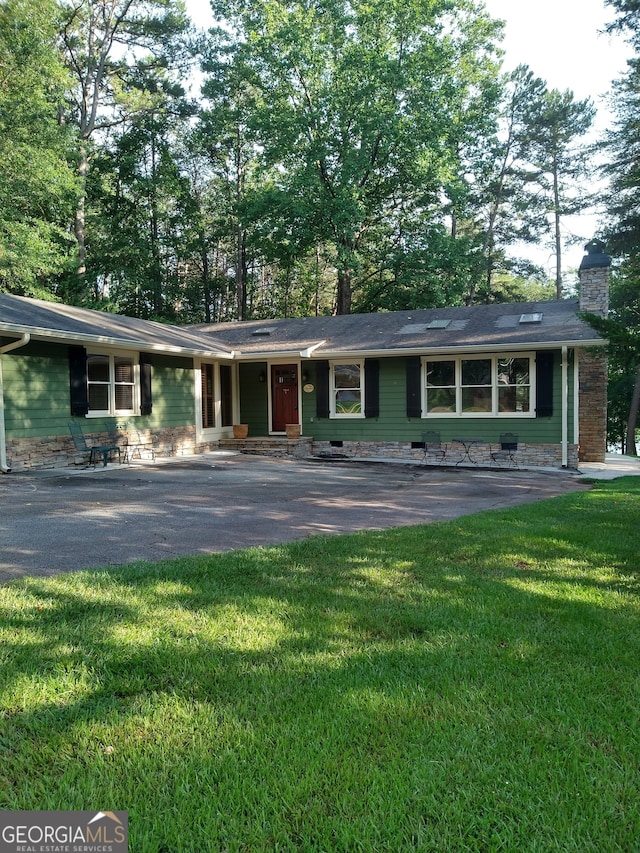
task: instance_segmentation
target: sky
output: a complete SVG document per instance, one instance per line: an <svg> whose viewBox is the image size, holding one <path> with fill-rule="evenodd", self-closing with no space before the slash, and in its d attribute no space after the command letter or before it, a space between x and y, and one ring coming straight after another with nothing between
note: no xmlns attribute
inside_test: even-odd
<svg viewBox="0 0 640 853"><path fill-rule="evenodd" d="M598 124L605 125L608 116L606 100L611 88L611 81L624 72L629 51L622 37L605 35L602 30L615 18L612 10L604 5L604 0L537 0L533 3L523 0L484 0L485 7L492 17L504 20L506 24L503 47L505 51L504 68L510 70L521 64L528 64L536 76L545 80L550 88L573 91L577 99L591 97L601 115Z"/></svg>
<svg viewBox="0 0 640 853"><path fill-rule="evenodd" d="M593 130L599 134L612 121L607 102L612 80L624 73L630 50L621 37L605 35L602 30L615 18L612 10L602 0L484 0L484 5L491 16L505 21L505 36L502 47L505 52L503 63L504 70L511 70L519 64L529 65L535 75L545 80L549 88L562 90L571 89L578 100L590 97L598 110ZM187 10L196 26L204 29L212 22L209 0L186 0ZM567 220L567 231L591 238L597 232L597 219L590 214ZM553 260L547 250L535 249L526 252L526 256L546 267L553 275ZM567 265L577 267L584 251L577 247L570 250L575 256L567 256Z"/></svg>

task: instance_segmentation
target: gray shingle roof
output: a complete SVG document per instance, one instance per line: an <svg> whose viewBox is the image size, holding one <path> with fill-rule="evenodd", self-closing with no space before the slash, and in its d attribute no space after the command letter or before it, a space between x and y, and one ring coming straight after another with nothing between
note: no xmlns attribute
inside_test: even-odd
<svg viewBox="0 0 640 853"><path fill-rule="evenodd" d="M578 300L481 305L465 308L446 308L370 314L265 320L179 327L55 303L0 294L0 334L19 334L29 331L34 338L81 342L212 357L264 358L281 356L296 357L301 353L321 357L343 354L369 354L431 352L545 348L561 346L600 345L606 342L590 326L578 318Z"/></svg>
<svg viewBox="0 0 640 853"><path fill-rule="evenodd" d="M121 347L130 347L143 350L172 352L188 355L230 356L229 349L210 335L203 335L187 327L180 327L51 302L0 294L0 333L21 334L28 331L36 339L45 339L83 342Z"/></svg>
<svg viewBox="0 0 640 853"><path fill-rule="evenodd" d="M587 324L578 318L578 300L556 301L481 305L470 307L448 308L354 315L266 320L195 326L198 331L210 333L242 356L273 355L303 351L314 346L313 356L320 357L349 352L371 353L515 348L522 349L603 344L604 340ZM522 315L542 315L538 321L521 322Z"/></svg>

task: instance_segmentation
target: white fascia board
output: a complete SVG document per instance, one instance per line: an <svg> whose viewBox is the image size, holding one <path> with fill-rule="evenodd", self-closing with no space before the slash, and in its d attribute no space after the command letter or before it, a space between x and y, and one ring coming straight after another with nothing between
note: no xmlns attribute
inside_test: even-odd
<svg viewBox="0 0 640 853"><path fill-rule="evenodd" d="M301 355L300 350L276 350L264 351L244 352L237 350L234 351L234 360L243 362L256 361L267 361L287 359L292 360L298 360Z"/></svg>
<svg viewBox="0 0 640 853"><path fill-rule="evenodd" d="M244 352L240 350L234 351L234 359L240 361L253 361L260 360L268 361L277 359L280 360L284 358L291 359L307 359L312 358L314 352L326 342L321 341L303 350L298 349L284 350L276 350Z"/></svg>
<svg viewBox="0 0 640 853"><path fill-rule="evenodd" d="M45 340L63 343L85 343L114 348L129 350L133 349L148 352L152 351L167 354L204 357L204 358L233 360L236 354L234 351L222 352L175 345L152 343L142 340L119 338L98 335L82 334L10 324L0 324L0 333L21 334L29 333L32 340Z"/></svg>
<svg viewBox="0 0 640 853"><path fill-rule="evenodd" d="M299 357L308 359L313 357L313 353L327 342L323 340L309 347L305 350L300 351Z"/></svg>
<svg viewBox="0 0 640 853"><path fill-rule="evenodd" d="M382 350L326 350L314 357L332 360L338 358L377 358L394 356L435 355L466 353L487 353L541 350L546 349L555 350L566 346L570 348L584 348L606 346L609 341L601 339L583 341L531 342L514 342L506 344L466 345L460 345L445 347L434 347L425 345L421 347L386 349Z"/></svg>

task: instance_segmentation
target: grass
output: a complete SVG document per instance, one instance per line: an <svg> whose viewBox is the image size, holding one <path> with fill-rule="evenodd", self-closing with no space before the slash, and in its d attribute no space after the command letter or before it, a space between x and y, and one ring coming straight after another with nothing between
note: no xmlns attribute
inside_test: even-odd
<svg viewBox="0 0 640 853"><path fill-rule="evenodd" d="M640 479L626 478L537 504L432 525L309 540L285 546L15 582L0 588L0 809L128 809L131 853L203 853L229 851L626 851L640 850L640 606Z"/></svg>

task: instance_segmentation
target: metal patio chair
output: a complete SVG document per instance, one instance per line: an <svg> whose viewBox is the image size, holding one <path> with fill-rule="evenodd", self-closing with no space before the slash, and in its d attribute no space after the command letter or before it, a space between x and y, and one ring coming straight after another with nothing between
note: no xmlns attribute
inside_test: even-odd
<svg viewBox="0 0 640 853"><path fill-rule="evenodd" d="M127 425L127 437L125 447L125 461L129 463L136 457L142 461L142 454L145 453L155 462L156 454L155 442L153 436L149 438L145 437L137 428Z"/></svg>
<svg viewBox="0 0 640 853"><path fill-rule="evenodd" d="M518 435L510 432L500 434L500 448L491 452L491 459L499 465L505 463L510 466L518 467L518 462L515 455L518 449Z"/></svg>
<svg viewBox="0 0 640 853"><path fill-rule="evenodd" d="M441 441L440 432L431 430L422 433L422 443L424 451L423 464L427 463L429 459L435 459L441 464L445 461L447 453L446 448Z"/></svg>
<svg viewBox="0 0 640 853"><path fill-rule="evenodd" d="M88 464L95 468L97 459L102 457L103 466L106 467L111 453L117 453L119 462L122 463L121 452L121 448L116 444L108 444L104 445L96 444L89 444L83 432L80 424L76 422L69 422L69 428L75 449L81 452L88 454Z"/></svg>

